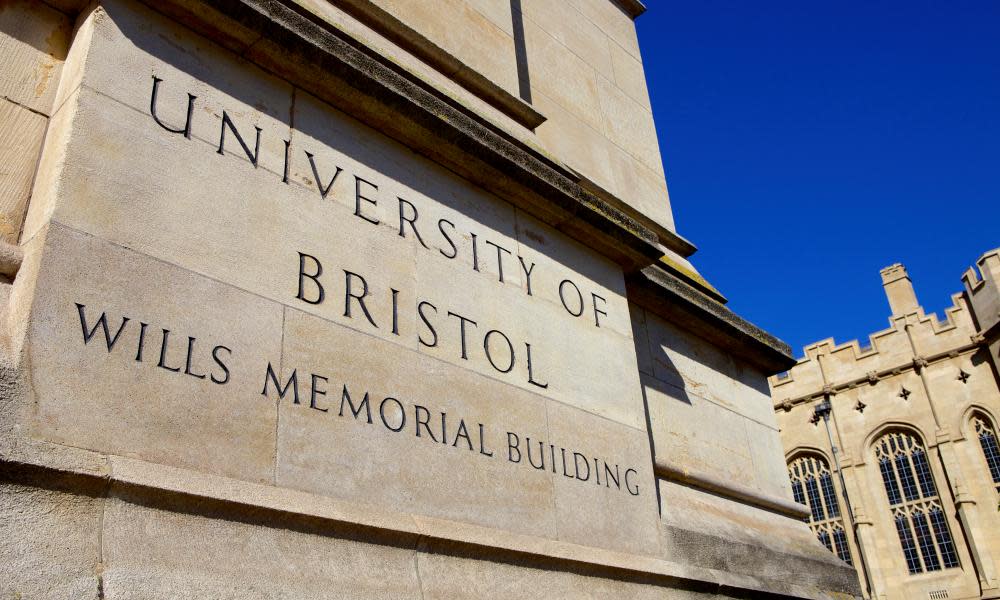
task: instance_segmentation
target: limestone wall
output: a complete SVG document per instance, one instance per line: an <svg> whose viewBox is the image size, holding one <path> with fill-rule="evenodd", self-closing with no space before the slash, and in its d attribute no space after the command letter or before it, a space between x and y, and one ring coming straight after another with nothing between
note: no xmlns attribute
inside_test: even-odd
<svg viewBox="0 0 1000 600"><path fill-rule="evenodd" d="M456 2L453 13L428 15L419 3L101 0L90 4L3 5L32 27L10 27L3 44L30 30L64 42L35 153L26 189L10 215L18 231L0 253L5 272L0 404L0 595L24 598L751 598L843 598L856 592L852 572L816 544L791 499L763 377L789 363L787 348L727 310L718 299L657 265L671 238L651 224L669 214L623 208L546 151L522 121L533 116L503 101L508 63L469 57L495 43L475 39L484 8ZM595 26L587 41L616 45L637 62L631 18L618 3L592 1L573 6ZM523 3L524 27L562 32L567 47L580 42L536 4ZM481 74L441 71L457 56ZM628 114L602 112L605 122L630 127ZM589 62L558 73L591 78Z"/></svg>

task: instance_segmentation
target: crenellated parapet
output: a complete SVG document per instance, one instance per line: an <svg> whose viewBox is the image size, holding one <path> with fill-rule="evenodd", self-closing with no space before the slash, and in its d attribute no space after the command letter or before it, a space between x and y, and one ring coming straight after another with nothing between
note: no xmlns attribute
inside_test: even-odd
<svg viewBox="0 0 1000 600"><path fill-rule="evenodd" d="M834 393L876 383L889 377L948 359L974 350L977 329L964 294L956 293L951 296L952 305L944 310L944 318L939 318L936 313L926 313L920 305L913 305L908 313L890 315L888 328L870 334L865 345L856 339L838 344L833 337L810 344L804 348L804 356L787 372L769 378L775 406L781 407L789 403L795 404L822 397L825 390ZM891 269L898 273L902 265L894 265Z"/></svg>
<svg viewBox="0 0 1000 600"><path fill-rule="evenodd" d="M986 253L964 276L965 292L954 294L942 318L921 308L905 268L897 263L880 271L891 314L888 328L869 335L866 346L855 339L838 345L832 337L805 346L804 356L784 374L768 378L795 499L810 508L809 526L832 553L856 565L869 597L890 600L918 598L1000 598L1000 541L994 533L1000 529L997 495L1000 490L1000 469L996 464L1000 409L1000 373L995 362L1000 351L1000 250ZM925 531L924 516L934 519L935 537L924 536L919 550L911 542Z"/></svg>
<svg viewBox="0 0 1000 600"><path fill-rule="evenodd" d="M965 292L970 304L979 328L984 334L994 329L1000 320L1000 248L996 248L985 253L977 260L976 267L969 267L962 276Z"/></svg>

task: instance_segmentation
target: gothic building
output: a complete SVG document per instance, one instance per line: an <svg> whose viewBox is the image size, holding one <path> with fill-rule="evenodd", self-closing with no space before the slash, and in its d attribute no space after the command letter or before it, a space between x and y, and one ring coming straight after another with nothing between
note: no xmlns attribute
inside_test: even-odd
<svg viewBox="0 0 1000 600"><path fill-rule="evenodd" d="M891 312L889 328L870 335L867 346L855 341L837 345L831 338L806 346L805 355L789 372L769 378L795 500L809 508L808 523L822 544L856 569L867 598L886 600L1000 598L1000 514L997 507L1000 490L1000 390L997 365L1000 346L1000 249L985 253L963 276L965 292L954 294L943 319L925 312L918 302L905 268L897 263L880 271Z"/></svg>

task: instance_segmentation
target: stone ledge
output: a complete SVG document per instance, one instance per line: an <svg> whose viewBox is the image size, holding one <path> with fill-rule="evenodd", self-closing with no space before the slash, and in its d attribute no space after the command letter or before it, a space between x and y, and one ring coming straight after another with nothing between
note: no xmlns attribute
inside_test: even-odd
<svg viewBox="0 0 1000 600"><path fill-rule="evenodd" d="M715 493L721 496L796 519L801 519L809 516L809 510L802 505L782 498L762 493L752 488L720 479L706 473L696 472L665 461L661 459L657 459L654 466L656 474L666 479L686 484L707 491Z"/></svg>
<svg viewBox="0 0 1000 600"><path fill-rule="evenodd" d="M370 0L332 0L335 4L397 45L447 76L527 129L533 130L547 119L533 107L502 88Z"/></svg>
<svg viewBox="0 0 1000 600"><path fill-rule="evenodd" d="M637 18L645 12L647 8L643 2L639 0L611 0L614 2L620 7L633 19Z"/></svg>
<svg viewBox="0 0 1000 600"><path fill-rule="evenodd" d="M768 375L790 369L796 362L788 345L740 317L715 300L655 264L632 274L626 279L627 291L630 300L703 338L724 350L760 369Z"/></svg>
<svg viewBox="0 0 1000 600"><path fill-rule="evenodd" d="M52 444L27 441L32 450L16 458L0 456L0 478L43 485L49 482L76 493L105 496L117 491L153 503L166 501L182 510L184 505L203 506L205 502L215 503L242 518L252 518L267 526L270 517L324 522L334 535L360 536L380 542L411 547L416 551L447 554L455 552L503 561L529 561L531 565L559 570L584 572L613 579L645 581L649 583L745 597L778 598L788 596L818 600L840 597L814 588L764 580L737 573L686 565L652 556L635 555L446 520L384 510L299 491L230 479L118 456L109 456L67 447L60 450L81 455L75 459L60 458L58 468L44 464L44 455L53 450ZM774 594L776 584L781 590Z"/></svg>

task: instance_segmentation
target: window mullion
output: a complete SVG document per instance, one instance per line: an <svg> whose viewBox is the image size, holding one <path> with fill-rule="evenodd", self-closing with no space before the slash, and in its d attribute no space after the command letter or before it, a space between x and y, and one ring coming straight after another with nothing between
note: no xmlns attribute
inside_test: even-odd
<svg viewBox="0 0 1000 600"><path fill-rule="evenodd" d="M912 509L912 505L906 505L905 507L906 523L910 530L915 547L915 553L921 566L921 572L927 572L927 566L924 560L923 553L914 523Z"/></svg>
<svg viewBox="0 0 1000 600"><path fill-rule="evenodd" d="M900 500L901 504L905 505L908 501L905 488L904 488L898 467L898 464L896 460L896 455L892 455L889 460L890 468L897 485L897 489L899 490Z"/></svg>

